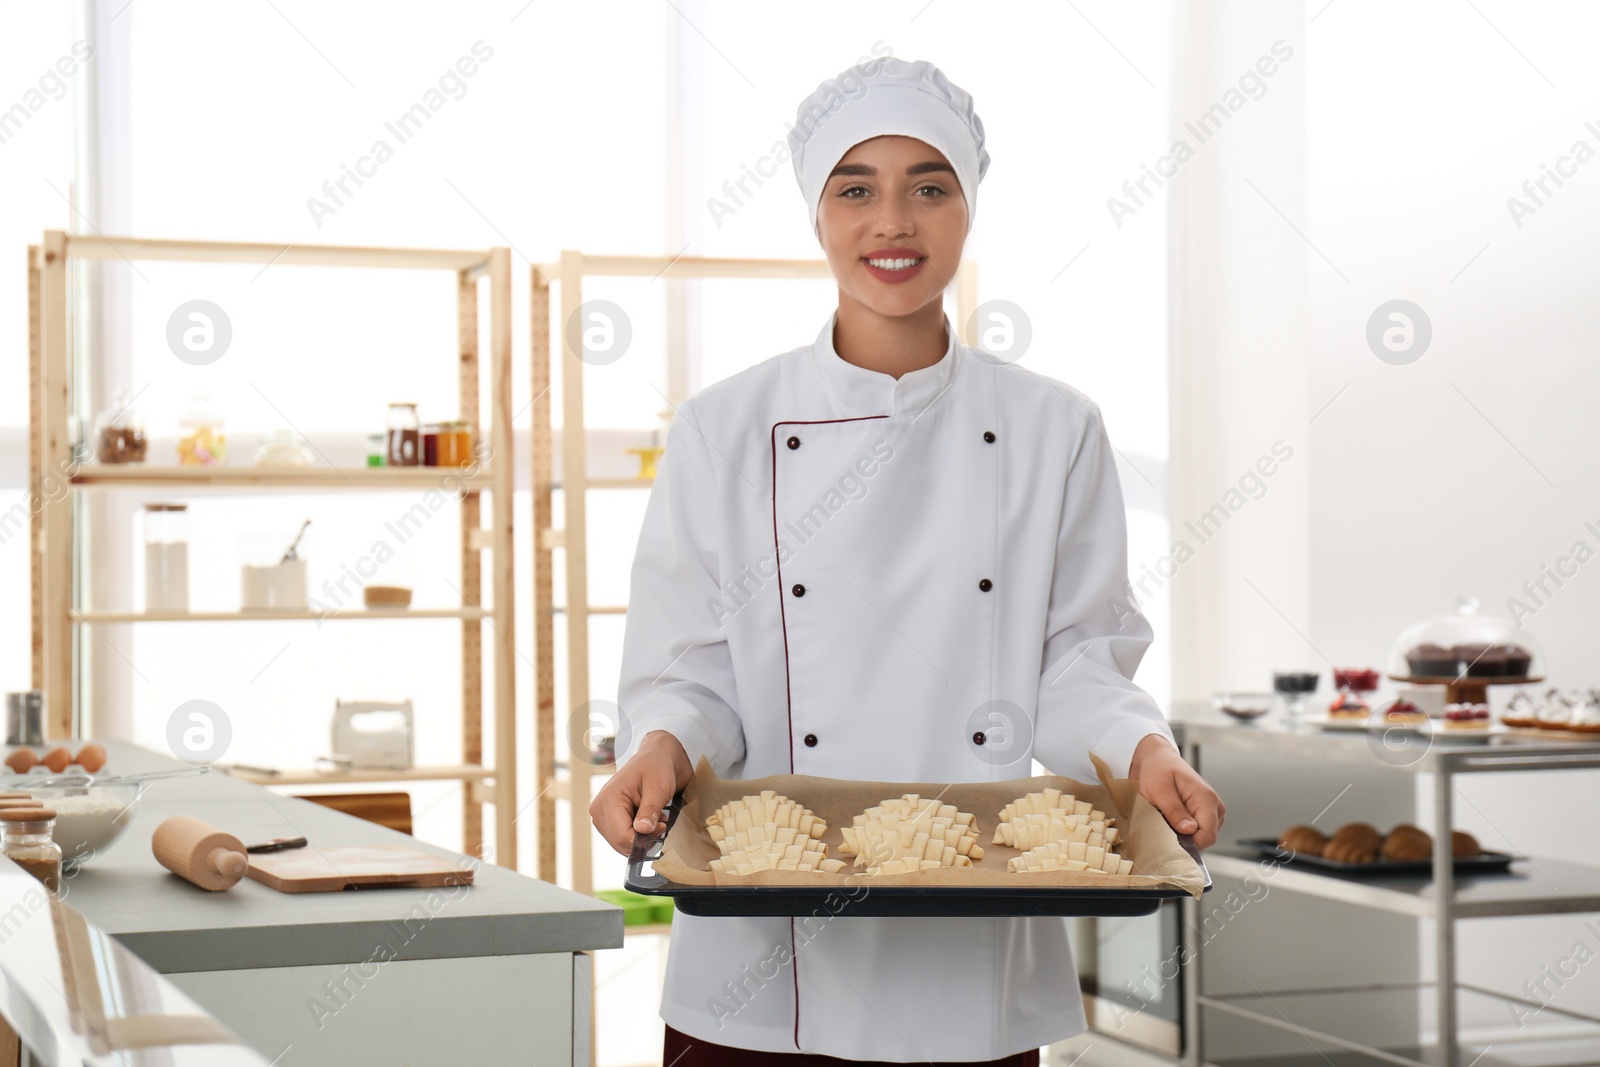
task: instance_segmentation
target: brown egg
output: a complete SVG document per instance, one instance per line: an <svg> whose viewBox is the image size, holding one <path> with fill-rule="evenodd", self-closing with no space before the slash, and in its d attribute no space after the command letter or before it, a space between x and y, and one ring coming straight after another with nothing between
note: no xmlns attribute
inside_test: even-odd
<svg viewBox="0 0 1600 1067"><path fill-rule="evenodd" d="M66 747L58 746L49 750L41 757L40 761L56 773L63 771L72 761L71 753Z"/></svg>
<svg viewBox="0 0 1600 1067"><path fill-rule="evenodd" d="M96 773L104 766L107 760L107 754L103 746L97 743L90 743L81 747L73 761L91 774Z"/></svg>
<svg viewBox="0 0 1600 1067"><path fill-rule="evenodd" d="M10 753L5 760L5 766L15 773L24 774L40 761L37 755L30 747L21 747Z"/></svg>

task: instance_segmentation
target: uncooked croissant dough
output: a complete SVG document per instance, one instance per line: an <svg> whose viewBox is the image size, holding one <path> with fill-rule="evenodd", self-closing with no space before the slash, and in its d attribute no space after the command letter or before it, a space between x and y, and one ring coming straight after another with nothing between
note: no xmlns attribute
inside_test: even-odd
<svg viewBox="0 0 1600 1067"><path fill-rule="evenodd" d="M865 867L868 875L910 873L918 870L945 867L970 867L984 855L978 840L980 830L972 813L958 811L954 805L925 800L916 794L906 794L899 798L887 800L853 817L853 826L840 828L844 840L839 853L855 856L854 866Z"/></svg>
<svg viewBox="0 0 1600 1067"><path fill-rule="evenodd" d="M706 832L722 853L721 857L710 861L709 867L714 873L748 875L757 871L771 869L800 872L819 871L832 874L844 868L844 861L826 857L827 845L819 841L827 829L826 823L809 809L769 789L725 803L705 818Z"/></svg>
<svg viewBox="0 0 1600 1067"><path fill-rule="evenodd" d="M1132 862L1112 852L1120 833L1113 819L1087 802L1054 787L1022 796L1003 807L992 843L1009 845L1024 850L1022 854L1007 861L1010 872L1064 870L1127 874L1131 872Z"/></svg>

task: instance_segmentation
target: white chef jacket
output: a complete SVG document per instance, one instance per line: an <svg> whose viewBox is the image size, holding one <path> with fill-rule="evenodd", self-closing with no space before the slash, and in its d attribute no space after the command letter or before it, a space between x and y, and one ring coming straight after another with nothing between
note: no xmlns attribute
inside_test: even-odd
<svg viewBox="0 0 1600 1067"><path fill-rule="evenodd" d="M666 730L725 779L793 773L844 779L971 782L1030 777L1032 756L1052 772L1093 781L1092 750L1123 776L1142 737L1172 734L1154 700L1130 680L1154 635L1124 593L1127 547L1124 509L1113 456L1097 405L1072 387L960 343L947 315L948 348L939 363L895 377L843 361L832 345L835 311L812 344L778 355L701 390L678 408L649 498L632 571L619 689L621 763L649 731ZM846 905L835 914L792 917L674 917L660 1016L675 1029L708 1042L756 1050L902 1062L995 1059L1065 1038L1087 1027L1063 917L852 917Z"/></svg>

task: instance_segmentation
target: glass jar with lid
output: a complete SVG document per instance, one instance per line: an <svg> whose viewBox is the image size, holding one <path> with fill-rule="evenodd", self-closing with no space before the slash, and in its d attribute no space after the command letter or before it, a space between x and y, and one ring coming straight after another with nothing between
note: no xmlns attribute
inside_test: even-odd
<svg viewBox="0 0 1600 1067"><path fill-rule="evenodd" d="M144 506L146 612L188 612L188 525L187 504L150 503Z"/></svg>
<svg viewBox="0 0 1600 1067"><path fill-rule="evenodd" d="M308 444L300 434L291 428L275 430L262 442L255 455L254 462L257 467L309 467L313 465L313 458Z"/></svg>
<svg viewBox="0 0 1600 1067"><path fill-rule="evenodd" d="M412 467L421 465L421 429L415 402L397 402L389 404L387 450L386 462L388 466Z"/></svg>
<svg viewBox="0 0 1600 1067"><path fill-rule="evenodd" d="M178 442L178 460L181 465L223 464L226 460L226 438L223 432L223 419L219 411L214 407L208 394L196 393L191 406L179 419L180 428L184 431Z"/></svg>
<svg viewBox="0 0 1600 1067"><path fill-rule="evenodd" d="M59 893L61 886L62 852L52 837L56 810L38 806L29 808L0 808L0 852L45 885L53 893Z"/></svg>
<svg viewBox="0 0 1600 1067"><path fill-rule="evenodd" d="M148 443L142 414L132 407L132 398L126 389L120 389L114 394L111 404L95 419L94 454L96 462L107 464L144 463Z"/></svg>
<svg viewBox="0 0 1600 1067"><path fill-rule="evenodd" d="M437 447L437 465L441 467L468 467L473 461L473 423L466 420L453 420L440 423Z"/></svg>

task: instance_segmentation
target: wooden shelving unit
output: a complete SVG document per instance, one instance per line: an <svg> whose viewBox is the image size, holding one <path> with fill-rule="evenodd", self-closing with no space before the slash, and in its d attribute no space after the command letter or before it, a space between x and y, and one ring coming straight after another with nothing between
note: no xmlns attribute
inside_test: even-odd
<svg viewBox="0 0 1600 1067"><path fill-rule="evenodd" d="M514 476L511 399L511 267L509 249L464 250L315 246L110 237L47 231L41 244L28 247L31 487L44 504L32 513L33 685L45 692L48 735L55 739L82 737L83 718L77 709L81 663L75 653L75 628L106 623L203 623L308 620L460 620L462 764L383 771L288 770L276 775L235 772L238 777L273 786L455 780L464 785L463 852L483 856L483 804L496 808L494 862L514 869L518 861L513 821L516 808L515 670L512 499ZM355 468L259 469L249 466L178 466L77 464L68 430L75 382L81 387L81 368L74 367L71 307L67 296L71 264L86 260L187 262L448 271L456 276L460 418L471 420L490 449L488 462L458 473L446 468ZM160 487L184 492L238 494L278 489L371 492L439 489L446 478L459 503L461 534L460 607L380 610L158 613L101 611L82 606L78 494L98 488ZM484 644L487 624L493 655L494 766L484 765ZM479 399L484 348L479 329L479 284L488 286L490 419L479 420ZM493 609L482 608L486 550L492 551ZM490 493L487 529L481 495Z"/></svg>
<svg viewBox="0 0 1600 1067"><path fill-rule="evenodd" d="M562 467L558 477L554 464L554 432L551 396L553 285L560 288L559 323L569 323L583 301L583 280L586 276L798 280L831 280L827 261L591 255L568 249L553 263L534 264L531 275L532 433L536 700L535 704L536 876L557 885L558 802L566 802L572 870L571 890L593 895L592 827L588 813L594 781L611 775L613 766L593 766L573 753L559 767L556 755L557 729L568 725L572 710L590 702L589 621L592 616L626 614L626 606L588 603L587 491L649 489L653 479L589 476L584 419L584 361L571 345L571 331L561 329ZM568 704L557 714L553 624L558 615L566 618ZM957 274L958 330L964 330L977 301L976 264L964 261ZM554 551L565 549L566 604L554 600ZM625 936L646 937L670 934L670 922L625 928ZM553 493L563 492L565 526L554 525ZM596 1048L592 1018L590 1048Z"/></svg>
<svg viewBox="0 0 1600 1067"><path fill-rule="evenodd" d="M649 479L589 477L584 423L584 361L570 345L570 331L561 330L562 466L559 477L554 469L551 369L552 286L560 288L559 323L569 323L583 301L583 279L587 276L625 276L678 279L832 280L827 261L594 255L568 250L554 263L535 264L532 273L532 387L535 400L532 455L535 539L534 550L536 634L535 800L538 850L535 872L543 880L557 882L558 802L566 801L574 890L593 894L591 825L587 810L594 780L612 771L569 756L560 774L554 749L558 726L565 727L572 710L590 702L588 621L592 616L624 614L627 607L588 603L587 490L649 488ZM977 302L977 265L969 260L960 266L955 282L958 312L953 322L965 344L973 341L964 334ZM546 621L559 615L566 617L568 706L556 713L554 641ZM554 549L565 548L566 604L556 604L553 593ZM565 527L553 525L552 495L564 492Z"/></svg>

